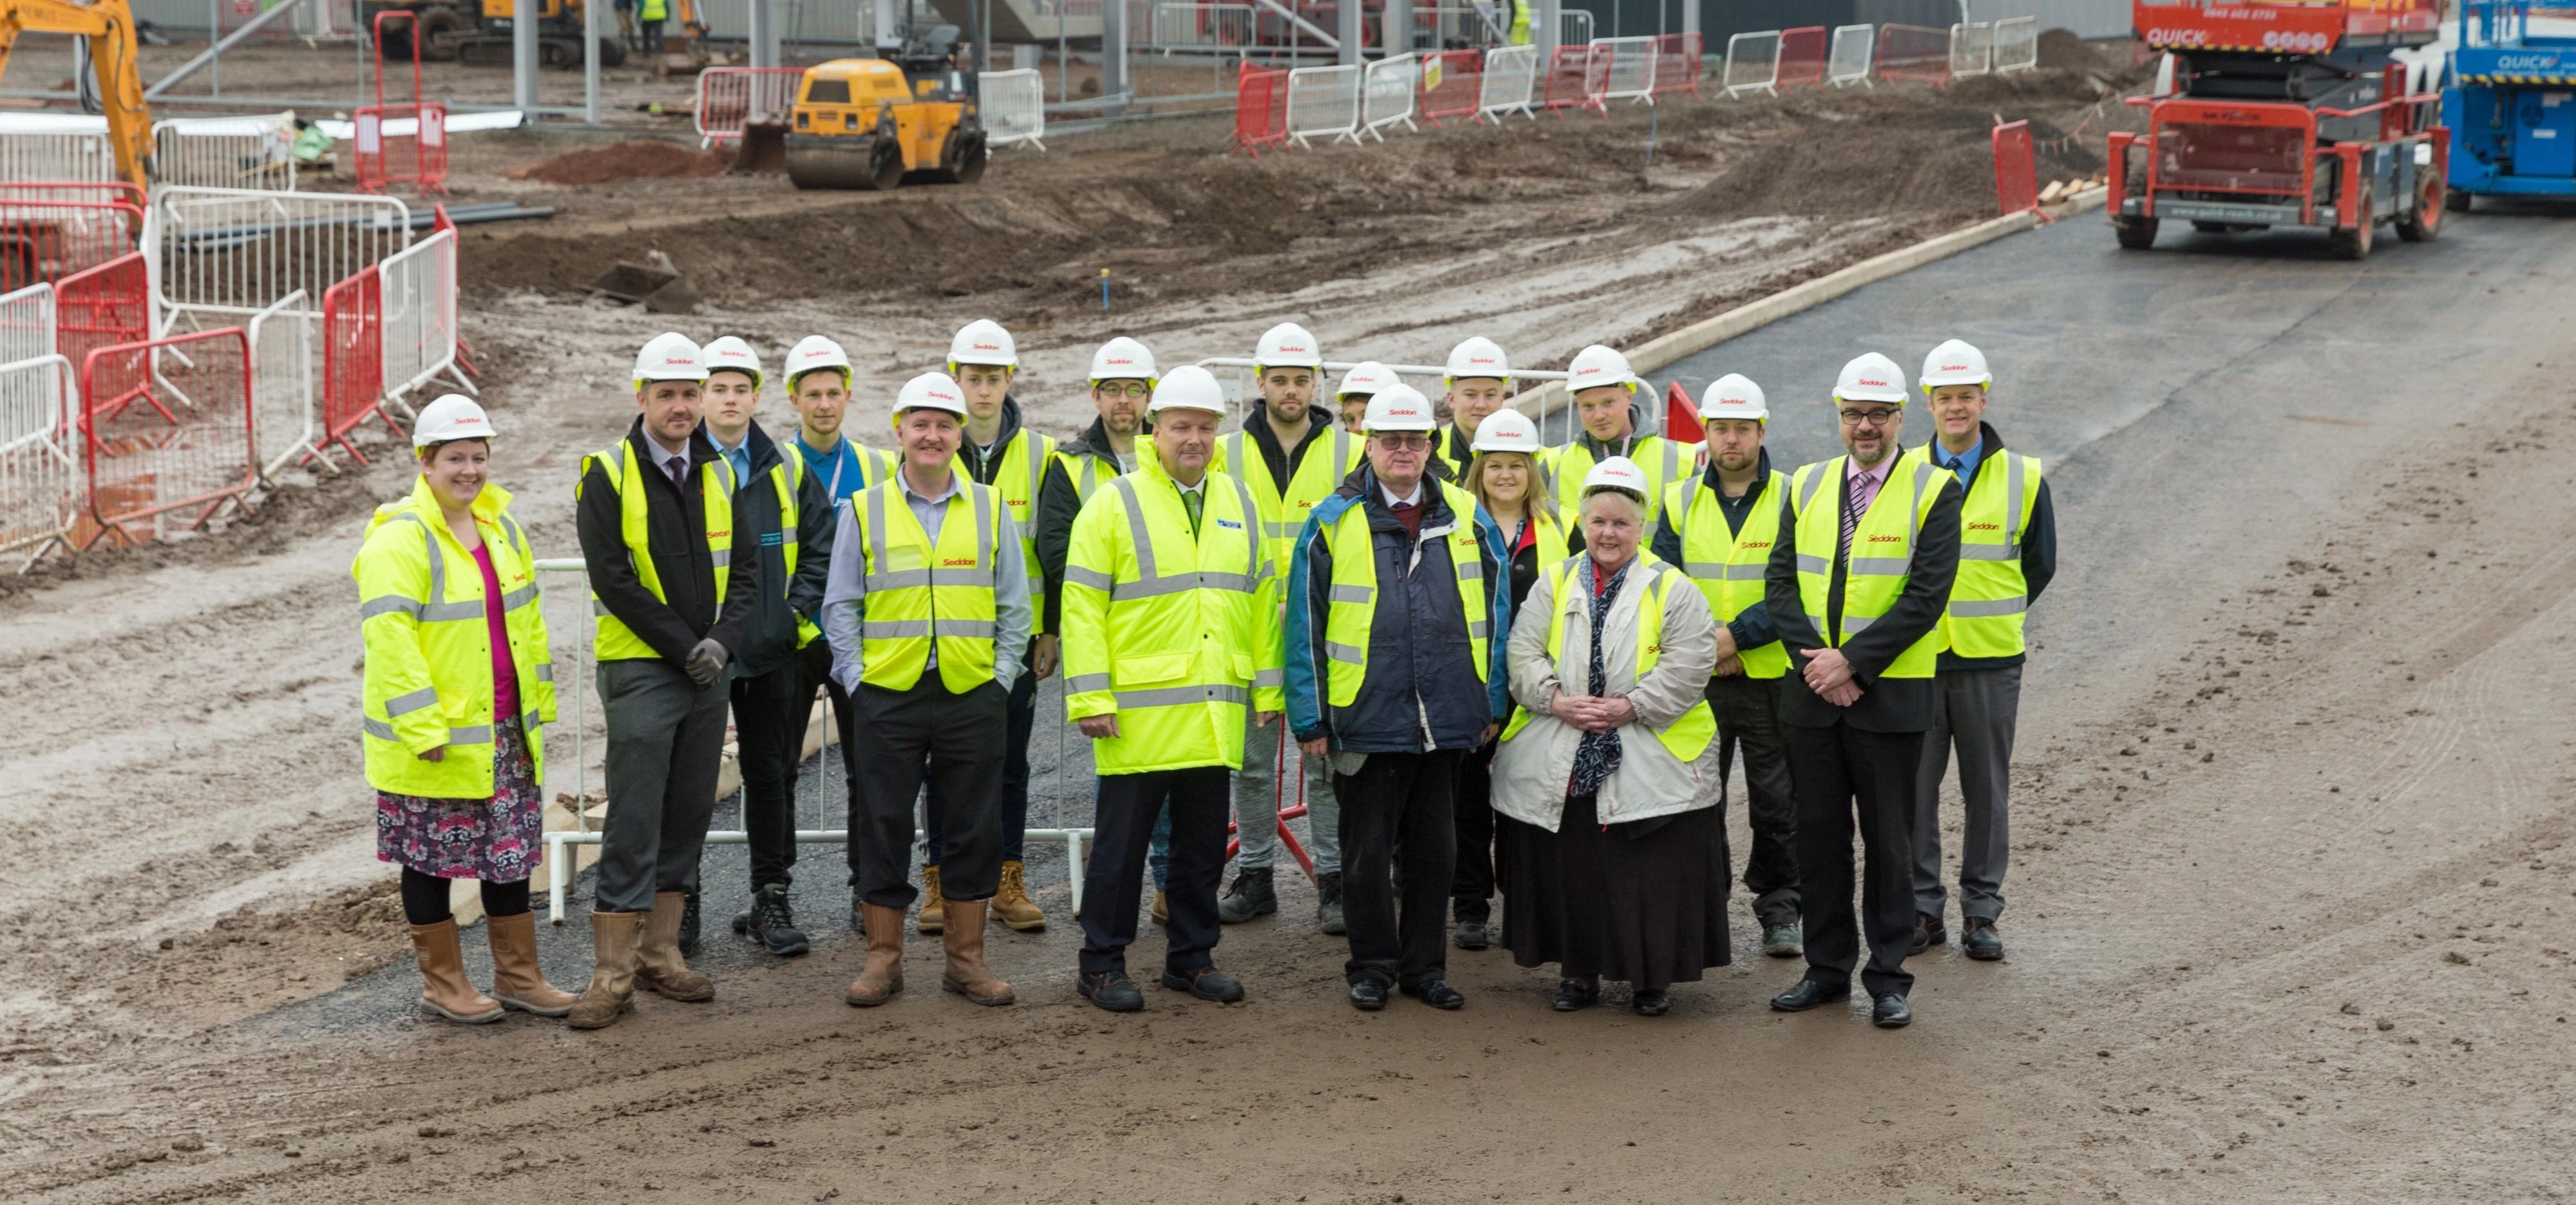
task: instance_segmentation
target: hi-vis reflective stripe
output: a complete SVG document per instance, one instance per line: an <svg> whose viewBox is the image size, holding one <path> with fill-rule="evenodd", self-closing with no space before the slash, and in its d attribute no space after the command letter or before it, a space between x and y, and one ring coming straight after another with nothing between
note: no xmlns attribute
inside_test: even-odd
<svg viewBox="0 0 2576 1205"><path fill-rule="evenodd" d="M385 707L388 718L398 718L411 712L438 705L438 697L435 687L425 687L418 690L387 700Z"/></svg>
<svg viewBox="0 0 2576 1205"><path fill-rule="evenodd" d="M963 574L945 570L908 570L865 575L866 589L946 585L955 586L990 586L998 580L998 522L993 512L996 496L992 491L979 489L969 491L974 500L977 528L976 546L983 562L979 572ZM888 564L892 561L887 532L886 504L887 490L875 490L867 495L871 564ZM884 586L877 585L880 579L897 579Z"/></svg>
<svg viewBox="0 0 2576 1205"><path fill-rule="evenodd" d="M429 528L416 514L404 513L390 521L412 523L422 534L430 579L430 597L426 602L395 595L384 595L361 602L361 621L383 614L402 613L411 615L416 622L442 622L486 619L484 601L479 596L467 601L445 602L446 570L444 558ZM520 606L522 592L529 600L535 596L534 584L504 597L504 610Z"/></svg>
<svg viewBox="0 0 2576 1205"><path fill-rule="evenodd" d="M2017 559L2020 555L2019 536L2027 489L2025 463L2020 456L2008 452L2001 454L2007 469L2007 495L2005 515L2005 540L2001 543L1962 543L1960 559L2002 561ZM1953 614L1965 614L1953 607Z"/></svg>
<svg viewBox="0 0 2576 1205"><path fill-rule="evenodd" d="M1083 693L1109 690L1112 685L1111 675L1104 673L1072 675L1066 681L1066 690L1075 693Z"/></svg>
<svg viewBox="0 0 2576 1205"><path fill-rule="evenodd" d="M2024 613L2027 609L2027 600L2024 596L2005 599L1983 600L1953 600L1948 607L1950 616L1963 618L1998 617Z"/></svg>
<svg viewBox="0 0 2576 1205"><path fill-rule="evenodd" d="M1218 702L1248 704L1250 695L1245 688L1227 685L1212 686L1178 686L1114 692L1113 697L1118 709L1137 709Z"/></svg>
<svg viewBox="0 0 2576 1205"><path fill-rule="evenodd" d="M1134 479L1123 475L1110 484L1121 495L1137 560L1138 581L1109 584L1112 602L1180 593L1202 588L1250 593L1257 587L1263 563L1261 538L1253 531L1252 517L1258 513L1248 487L1236 478L1224 477L1234 484L1244 513L1249 573L1185 572L1166 576L1158 572L1152 541Z"/></svg>
<svg viewBox="0 0 2576 1205"><path fill-rule="evenodd" d="M1766 565L1757 563L1747 564L1720 562L1691 561L1686 563L1685 571L1688 577L1697 580L1720 580L1749 581L1762 580L1765 576Z"/></svg>
<svg viewBox="0 0 2576 1205"><path fill-rule="evenodd" d="M448 728L447 744L453 746L488 744L493 741L493 728L489 725L462 726ZM362 728L366 735L390 741L398 738L390 725L370 717L362 719Z"/></svg>
<svg viewBox="0 0 2576 1205"><path fill-rule="evenodd" d="M1328 658L1334 661L1355 665L1365 665L1366 657L1365 650L1357 646L1327 640L1325 646Z"/></svg>
<svg viewBox="0 0 2576 1205"><path fill-rule="evenodd" d="M990 571L940 568L933 569L894 570L863 575L864 588L869 592L927 586L977 586L989 583L994 578Z"/></svg>
<svg viewBox="0 0 2576 1205"><path fill-rule="evenodd" d="M863 640L879 640L937 636L957 638L977 638L989 640L995 636L997 624L993 621L947 619L933 620L886 620L862 619L861 634Z"/></svg>
<svg viewBox="0 0 2576 1205"><path fill-rule="evenodd" d="M1374 603L1375 587L1336 584L1330 586L1328 592L1328 601L1366 605Z"/></svg>

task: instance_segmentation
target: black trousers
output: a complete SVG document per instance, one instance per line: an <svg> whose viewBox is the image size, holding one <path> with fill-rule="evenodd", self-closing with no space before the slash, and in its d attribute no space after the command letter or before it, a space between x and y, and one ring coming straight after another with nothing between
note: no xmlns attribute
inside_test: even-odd
<svg viewBox="0 0 2576 1205"><path fill-rule="evenodd" d="M1452 809L1461 752L1437 751L1425 753L1369 754L1358 774L1335 774L1343 857L1343 903L1351 953L1345 977L1351 983L1373 978L1412 988L1445 978L1445 905L1455 870L1457 844ZM1400 911L1394 881L1399 871L1403 887ZM1399 848L1403 865L1392 865Z"/></svg>
<svg viewBox="0 0 2576 1205"><path fill-rule="evenodd" d="M853 885L864 903L908 908L917 896L910 874L915 804L927 780L937 778L938 815L944 822L949 847L941 871L943 897L968 903L988 899L998 891L1002 848L999 809L1007 698L1000 684L987 679L964 694L949 694L936 669L926 671L912 689L898 691L862 684L854 697L854 727L867 735L863 744L853 743L848 852Z"/></svg>
<svg viewBox="0 0 2576 1205"><path fill-rule="evenodd" d="M1747 789L1751 847L1742 882L1753 898L1754 915L1765 925L1798 923L1800 915L1800 884L1796 844L1797 806L1777 708L1782 678L1765 679L1737 675L1711 678L1705 696L1719 725L1722 767L1729 765L1740 750Z"/></svg>
<svg viewBox="0 0 2576 1205"><path fill-rule="evenodd" d="M1080 970L1086 974L1125 970L1125 948L1135 940L1149 846L1159 817L1168 805L1170 820L1166 970L1185 971L1210 966L1221 928L1217 913L1218 890L1225 862L1231 806L1232 771L1221 765L1131 774L1101 775L1098 780L1094 844L1085 873L1084 944L1080 952Z"/></svg>
<svg viewBox="0 0 2576 1205"><path fill-rule="evenodd" d="M1903 969L1914 927L1911 826L1914 775L1919 767L1924 733L1875 733L1839 723L1829 729L1782 725L1797 806L1796 843L1802 886L1803 932L1809 979L1833 985L1848 984L1864 934L1871 955L1861 980L1870 994L1907 994L1914 977ZM1863 848L1860 913L1854 914L1851 846L1856 821Z"/></svg>
<svg viewBox="0 0 2576 1205"><path fill-rule="evenodd" d="M1033 671L1024 669L1009 692L1006 743L1002 768L1001 818L1005 861L1022 861L1029 801L1029 749L1034 727L1038 679ZM933 772L924 828L925 864L938 865L943 863L944 835L940 819L940 780ZM1034 650L1033 642L1022 663L1029 664Z"/></svg>
<svg viewBox="0 0 2576 1205"><path fill-rule="evenodd" d="M1499 742L1490 742L1479 749L1462 757L1457 768L1454 804L1454 826L1456 834L1456 865L1451 886L1452 913L1458 922L1488 922L1497 881L1494 811L1491 806L1491 763Z"/></svg>
<svg viewBox="0 0 2576 1205"><path fill-rule="evenodd" d="M851 719L846 696L830 678L829 643L818 639L772 672L731 682L731 701L743 787L743 822L748 844L751 888L791 883L797 852L794 836L803 740L818 687L829 684L834 719L845 756L850 742Z"/></svg>

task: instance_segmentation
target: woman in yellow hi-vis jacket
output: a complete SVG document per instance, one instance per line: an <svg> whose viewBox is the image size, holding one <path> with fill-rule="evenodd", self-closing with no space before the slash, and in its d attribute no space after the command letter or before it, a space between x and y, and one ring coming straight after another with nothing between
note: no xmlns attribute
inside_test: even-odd
<svg viewBox="0 0 2576 1205"><path fill-rule="evenodd" d="M486 483L491 423L476 403L451 393L425 406L413 431L421 472L410 497L379 507L354 565L365 645L362 728L367 777L377 791L378 857L401 865L402 900L425 985L422 1008L456 1022L478 1023L498 1020L507 1008L563 1017L577 998L546 983L538 964L528 881L539 859L542 825L540 724L555 716L551 665L532 556L524 534L507 512L508 493ZM450 879L479 879L495 971L492 997L479 993L463 971L456 925L448 907Z"/></svg>

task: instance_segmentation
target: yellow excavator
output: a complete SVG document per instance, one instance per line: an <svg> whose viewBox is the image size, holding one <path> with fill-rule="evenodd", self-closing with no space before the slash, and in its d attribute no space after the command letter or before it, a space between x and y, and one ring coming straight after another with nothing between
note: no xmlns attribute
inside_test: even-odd
<svg viewBox="0 0 2576 1205"><path fill-rule="evenodd" d="M21 32L66 34L86 39L90 60L97 75L100 106L106 121L119 177L139 190L148 190L151 150L151 116L146 102L137 51L138 41L127 0L98 0L87 4L60 0L0 0L0 76L5 76L10 55Z"/></svg>

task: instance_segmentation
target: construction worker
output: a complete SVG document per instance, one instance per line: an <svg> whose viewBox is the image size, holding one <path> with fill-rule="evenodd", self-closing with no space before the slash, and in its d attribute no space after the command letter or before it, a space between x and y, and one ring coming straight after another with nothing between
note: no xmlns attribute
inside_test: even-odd
<svg viewBox="0 0 2576 1205"><path fill-rule="evenodd" d="M1959 566L1942 622L1933 716L1915 783L1913 825L1916 954L1946 942L1938 795L1955 744L1966 820L1959 873L1963 953L1988 962L2005 956L1996 923L2004 906L2002 884L2008 860L2009 773L2026 643L2023 632L2026 612L2054 575L2056 548L2053 508L2040 459L2010 451L1985 417L1992 376L1980 349L1954 338L1928 354L1920 381L1936 428L1935 438L1910 453L1954 474L1963 488Z"/></svg>
<svg viewBox="0 0 2576 1205"><path fill-rule="evenodd" d="M1240 430L1220 438L1215 470L1244 480L1261 506L1272 563L1281 565L1312 509L1336 490L1361 460L1363 439L1333 426L1313 404L1324 364L1317 339L1301 325L1283 322L1263 334L1255 348L1255 373L1262 404ZM1294 799L1301 780L1310 834L1307 846L1316 878L1319 929L1330 936L1344 933L1338 808L1330 774L1321 758L1305 758L1294 781L1282 768L1285 737L1279 729L1247 732L1243 767L1235 778L1234 799L1239 841L1236 879L1219 906L1222 921L1233 925L1278 910L1271 870L1279 849L1277 807L1282 798Z"/></svg>
<svg viewBox="0 0 2576 1205"><path fill-rule="evenodd" d="M832 500L801 454L785 453L755 421L764 375L758 356L745 340L725 335L706 344L705 430L733 472L735 522L758 547L758 595L747 617L743 645L733 657L730 689L750 858L751 907L733 919L733 930L779 957L806 953L810 942L794 921L789 898L795 854L796 785L817 686L802 670L803 650L815 642L836 517ZM684 921L683 950L695 945Z"/></svg>
<svg viewBox="0 0 2576 1205"><path fill-rule="evenodd" d="M1872 999L1872 1020L1883 1029L1909 1025L1911 974L1903 970L1913 931L1912 824L1914 780L1935 709L1939 626L1958 564L1960 492L1956 479L1921 458L1906 459L1899 444L1908 393L1903 371L1884 355L1869 352L1843 366L1832 394L1845 455L1801 467L1788 481L1766 573L1766 606L1789 657L1778 711L1797 808L1796 829L1806 975L1770 1001L1776 1011L1802 1011L1847 998L1862 939L1870 951L1862 980ZM1852 911L1854 815L1864 852L1861 914Z"/></svg>
<svg viewBox="0 0 2576 1205"><path fill-rule="evenodd" d="M1642 432L1651 398L1639 396L1642 383L1623 354L1605 346L1591 345L1578 352L1569 365L1566 387L1582 429L1573 439L1553 451L1546 466L1561 509L1571 514L1578 508L1581 486L1592 466L1613 455L1628 458L1646 472L1653 487L1648 507L1659 511L1665 488L1695 468L1696 446Z"/></svg>
<svg viewBox="0 0 2576 1205"><path fill-rule="evenodd" d="M973 482L994 488L1022 538L1022 566L1036 563L1036 513L1043 476L1055 458L1056 441L1023 426L1021 406L1008 392L1017 368L1015 341L1005 328L990 320L976 320L961 328L952 339L947 370L963 390L967 408L959 466ZM1052 636L1038 634L1017 661L1027 670L1009 686L1009 720L1003 766L1002 826L1003 854L1000 883L989 910L992 919L1018 932L1043 931L1045 914L1026 894L1023 855L1028 804L1029 746L1034 727L1037 683L1055 671L1058 641ZM921 844L923 900L916 924L923 934L938 934L946 923L940 876L943 849L939 777L934 773L924 807Z"/></svg>
<svg viewBox="0 0 2576 1205"><path fill-rule="evenodd" d="M656 79L663 78L667 71L667 63L661 56L664 27L668 19L668 0L637 0L637 18L639 27L641 50L651 60L650 65Z"/></svg>
<svg viewBox="0 0 2576 1205"><path fill-rule="evenodd" d="M1241 766L1245 732L1275 719L1282 706L1278 589L1252 492L1237 479L1208 471L1226 403L1222 388L1205 369L1184 365L1157 384L1151 404L1158 458L1103 488L1075 522L1063 591L1067 713L1092 741L1099 776L1094 849L1087 868L1079 992L1104 1011L1136 1011L1144 1001L1125 969L1125 947L1135 939L1143 865L1157 818L1168 813L1171 843L1169 929L1161 984L1207 1000L1231 1003L1245 996L1240 982L1214 968L1211 952L1221 936L1216 897L1224 870L1231 771Z"/></svg>
<svg viewBox="0 0 2576 1205"><path fill-rule="evenodd" d="M1508 23L1508 45L1519 46L1531 44L1530 27L1532 16L1531 0L1505 0L1510 12L1510 19Z"/></svg>
<svg viewBox="0 0 2576 1205"><path fill-rule="evenodd" d="M1467 491L1429 475L1435 423L1432 404L1410 387L1390 386L1371 399L1367 463L1314 509L1295 549L1287 591L1287 672L1289 723L1308 757L1331 757L1348 859L1343 889L1351 951L1345 969L1351 1003L1365 1012L1382 1009L1396 988L1442 1010L1462 1007L1465 997L1446 982L1444 930L1456 856L1452 809L1459 762L1493 739L1509 704L1501 652L1509 624L1508 555L1498 530ZM1400 907L1391 874L1404 883Z"/></svg>
<svg viewBox="0 0 2576 1205"><path fill-rule="evenodd" d="M1802 954L1795 835L1796 806L1776 715L1782 681L1790 666L1764 602L1764 577L1777 533L1787 475L1773 469L1763 443L1769 412L1760 386L1736 373L1715 380L1702 395L1699 412L1707 434L1708 463L1703 473L1668 485L1651 549L1657 559L1681 567L1703 596L1717 622L1718 657L1705 693L1719 726L1719 773L1724 774L1738 748L1743 753L1753 845L1743 878L1763 934L1764 953L1777 958Z"/></svg>
<svg viewBox="0 0 2576 1205"><path fill-rule="evenodd" d="M1492 341L1480 336L1464 340L1450 351L1445 367L1443 400L1451 415L1451 424L1442 428L1436 454L1455 480L1465 480L1466 469L1475 452L1474 442L1482 421L1503 407L1511 388L1510 372L1504 351Z"/></svg>
<svg viewBox="0 0 2576 1205"><path fill-rule="evenodd" d="M593 902L595 966L591 982L567 1019L572 1028L604 1028L629 1007L636 982L674 1001L712 1000L713 982L689 968L678 947L687 885L694 874L715 802L728 699L726 671L759 596L757 545L733 519L733 471L701 426L706 365L701 348L678 333L664 333L643 345L633 371L639 414L624 441L584 459L577 494L577 531L594 600L594 649L606 736L608 812Z"/></svg>
<svg viewBox="0 0 2576 1205"><path fill-rule="evenodd" d="M1402 383L1400 378L1377 361L1364 361L1345 371L1334 396L1341 430L1356 436L1363 432L1367 402L1379 390L1389 385Z"/></svg>
<svg viewBox="0 0 2576 1205"><path fill-rule="evenodd" d="M1009 692L1034 625L1019 533L996 488L966 479L958 461L968 412L963 390L945 373L927 373L906 382L894 403L903 464L893 478L859 494L841 512L823 614L837 677L853 700L856 727L868 735L852 756L856 772L848 850L867 946L865 968L845 993L848 1004L878 1006L902 987L902 929L905 910L917 896L908 875L916 799L930 778L945 844L944 988L982 1006L1011 1005L1012 987L989 972L983 953L987 907L1002 879L1003 764L1007 743Z"/></svg>
<svg viewBox="0 0 2576 1205"><path fill-rule="evenodd" d="M900 459L892 453L845 438L844 428L853 366L840 344L824 336L813 335L800 340L789 352L783 374L792 407L799 416L800 428L791 445L805 461L808 472L818 477L835 506L893 474Z"/></svg>

